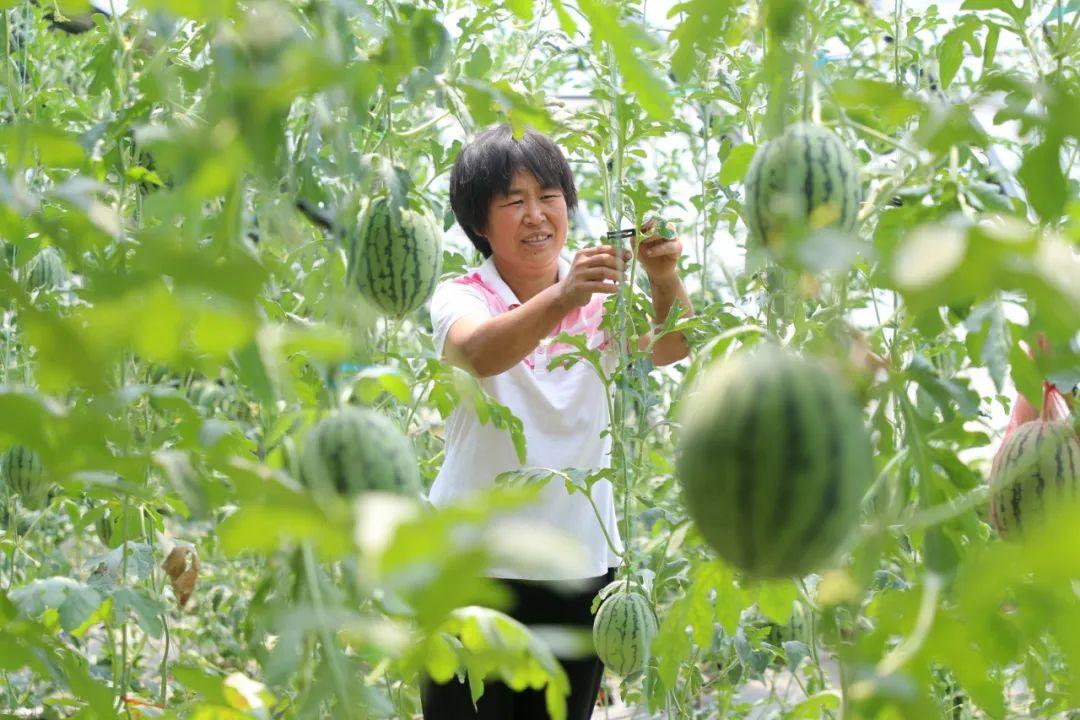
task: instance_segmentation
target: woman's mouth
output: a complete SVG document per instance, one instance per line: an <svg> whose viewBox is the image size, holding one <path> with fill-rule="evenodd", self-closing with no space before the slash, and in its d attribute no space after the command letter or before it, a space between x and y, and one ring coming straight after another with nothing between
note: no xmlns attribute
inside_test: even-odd
<svg viewBox="0 0 1080 720"><path fill-rule="evenodd" d="M543 244L552 239L552 234L545 234L539 233L525 238L522 242L527 245L538 245Z"/></svg>

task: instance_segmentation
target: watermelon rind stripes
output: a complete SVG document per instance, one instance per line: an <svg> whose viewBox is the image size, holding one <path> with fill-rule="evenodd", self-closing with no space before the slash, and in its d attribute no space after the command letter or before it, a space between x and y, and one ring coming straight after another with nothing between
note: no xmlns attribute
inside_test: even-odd
<svg viewBox="0 0 1080 720"><path fill-rule="evenodd" d="M606 598L598 610L594 619L593 630L594 645L598 656L609 671L621 677L627 677L643 670L647 665L652 641L658 630L658 624L649 600L643 595L637 592L618 591Z"/></svg>
<svg viewBox="0 0 1080 720"><path fill-rule="evenodd" d="M1 458L3 483L8 492L18 497L25 508L32 510L40 509L47 499L49 486L44 467L38 455L28 447L17 445L8 449Z"/></svg>
<svg viewBox="0 0 1080 720"><path fill-rule="evenodd" d="M1002 538L1022 537L1026 529L1037 525L1050 508L1056 508L1067 502L1075 503L1080 497L1080 441L1075 430L1068 422L1035 420L1018 426L1008 438L995 458L990 477L990 521Z"/></svg>
<svg viewBox="0 0 1080 720"><path fill-rule="evenodd" d="M351 407L338 410L319 421L305 436L300 466L301 481L315 492L350 496L363 491L375 490L403 493L417 492L420 487L419 465L410 441L388 417L368 408Z"/></svg>
<svg viewBox="0 0 1080 720"><path fill-rule="evenodd" d="M830 560L856 524L862 493L874 475L870 441L859 406L842 380L821 362L769 343L709 367L684 407L682 432L676 472L687 511L707 542L728 562L751 576L765 578L803 576Z"/></svg>
<svg viewBox="0 0 1080 720"><path fill-rule="evenodd" d="M787 128L782 135L762 145L755 153L744 177L746 217L751 239L770 247L779 245L802 224L814 229L829 227L851 234L856 224L862 194L857 158L831 130L810 124L799 123Z"/></svg>
<svg viewBox="0 0 1080 720"><path fill-rule="evenodd" d="M31 259L26 268L26 285L28 289L51 289L61 285L68 279L68 274L58 251L51 246L46 246Z"/></svg>
<svg viewBox="0 0 1080 720"><path fill-rule="evenodd" d="M348 243L347 256L351 280L368 300L385 314L400 317L419 308L431 295L441 273L441 228L428 209L416 210L410 207L398 207L387 197L375 197L361 215L357 230Z"/></svg>

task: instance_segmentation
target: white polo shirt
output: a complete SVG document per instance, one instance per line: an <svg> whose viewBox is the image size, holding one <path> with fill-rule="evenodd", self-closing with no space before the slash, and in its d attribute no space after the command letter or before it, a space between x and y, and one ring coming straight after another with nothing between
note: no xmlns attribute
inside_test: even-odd
<svg viewBox="0 0 1080 720"><path fill-rule="evenodd" d="M604 385L589 364L581 361L568 368L549 365L549 359L572 349L552 340L562 332L584 335L590 348L601 348L605 372L610 374L617 365L617 354L600 324L605 294L594 294L590 303L569 313L536 349L515 366L503 373L478 380L483 390L522 421L526 442L526 467L595 470L609 466L611 440L608 434L609 414ZM575 541L562 570L495 567L489 573L492 577L544 580L595 577L620 564L620 557L610 550L600 523L604 524L617 550L622 550L610 482L603 479L591 487L596 513L582 492L569 493L557 477L545 485L539 503L499 517L500 528L511 533L540 525ZM496 475L520 467L509 432L481 422L472 404L463 401L447 419L445 459L428 497L436 507L462 502L473 494L493 489ZM521 305L519 300L499 274L491 257L477 269L438 284L430 304L436 354L442 357L445 340L451 326L465 315L492 317ZM569 271L570 263L559 258L559 279Z"/></svg>

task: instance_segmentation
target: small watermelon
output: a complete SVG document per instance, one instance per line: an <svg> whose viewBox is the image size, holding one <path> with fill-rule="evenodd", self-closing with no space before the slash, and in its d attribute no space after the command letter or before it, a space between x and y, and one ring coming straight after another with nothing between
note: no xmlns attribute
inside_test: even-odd
<svg viewBox="0 0 1080 720"><path fill-rule="evenodd" d="M300 464L301 481L316 492L334 491L347 497L361 491L376 490L409 493L420 489L419 465L410 442L393 421L378 412L366 408L350 407L335 412L318 422L309 432L305 439Z"/></svg>
<svg viewBox="0 0 1080 720"><path fill-rule="evenodd" d="M115 548L126 542L138 542L145 538L144 523L141 510L135 507L129 506L125 509L122 504L112 504L101 518L99 518L95 526L99 538L103 544L110 548Z"/></svg>
<svg viewBox="0 0 1080 720"><path fill-rule="evenodd" d="M53 246L46 246L30 260L25 269L26 287L31 290L38 289L53 289L63 284L69 277L59 252Z"/></svg>
<svg viewBox="0 0 1080 720"><path fill-rule="evenodd" d="M706 540L725 560L754 577L803 576L828 561L857 522L861 497L873 475L871 445L859 405L841 379L820 362L768 343L735 356L707 370L695 394L686 399L677 472L685 508Z"/></svg>
<svg viewBox="0 0 1080 720"><path fill-rule="evenodd" d="M658 631L658 624L649 600L643 595L634 591L619 590L608 596L600 606L594 618L593 637L596 653L608 670L622 678L641 671L647 666L651 644Z"/></svg>
<svg viewBox="0 0 1080 720"><path fill-rule="evenodd" d="M760 146L754 154L744 179L746 191L746 212L751 238L770 247L779 246L791 232L806 224L812 228L833 227L848 233L854 229L861 199L861 189L858 162L854 155L834 133L827 129L810 124L801 123L788 127L782 135Z"/></svg>
<svg viewBox="0 0 1080 720"><path fill-rule="evenodd" d="M2 460L2 470L3 484L9 492L19 497L22 505L28 509L38 509L43 506L48 496L49 484L44 467L37 454L32 450L24 446L13 446L4 453Z"/></svg>
<svg viewBox="0 0 1080 720"><path fill-rule="evenodd" d="M396 206L389 197L378 197L372 200L361 217L357 229L348 240L347 247L350 278L369 301L386 314L400 317L419 308L430 296L440 276L442 255L440 225L429 211Z"/></svg>
<svg viewBox="0 0 1080 720"><path fill-rule="evenodd" d="M774 645L781 646L784 642L799 641L809 646L813 644L812 617L813 611L807 608L804 603L797 600L792 603L792 613L787 622L781 625L774 625L775 630L770 635L770 640Z"/></svg>
<svg viewBox="0 0 1080 720"><path fill-rule="evenodd" d="M216 408L226 408L229 403L229 395L225 388L216 382L201 380L192 383L187 394L190 401L196 406L209 413Z"/></svg>
<svg viewBox="0 0 1080 720"><path fill-rule="evenodd" d="M1033 525L1045 514L1047 506L1056 507L1065 502L1074 502L1080 499L1080 439L1071 424L1065 421L1051 421L1040 419L1017 425L994 458L989 482L991 491L990 510L991 523L1003 538L1020 536L1026 527Z"/></svg>

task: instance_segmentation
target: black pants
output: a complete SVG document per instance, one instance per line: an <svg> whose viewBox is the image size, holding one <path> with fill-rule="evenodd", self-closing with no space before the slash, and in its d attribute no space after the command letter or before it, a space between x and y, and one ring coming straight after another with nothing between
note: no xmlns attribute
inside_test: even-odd
<svg viewBox="0 0 1080 720"><path fill-rule="evenodd" d="M495 680L485 681L483 695L473 707L468 684L453 678L446 684L437 684L428 680L422 688L421 699L424 720L548 720L543 690L527 690L516 693L503 683ZM589 608L597 592L614 578L614 569L609 569L607 575L589 579L579 590L568 594L554 589L551 584L537 581L503 580L514 595L515 601L508 614L526 625L557 625L580 626L591 631L593 619ZM567 720L590 720L596 701L603 673L602 662L594 656L578 659L559 659L570 682L570 694L567 699Z"/></svg>

